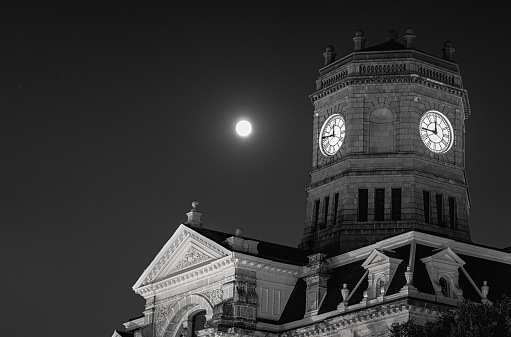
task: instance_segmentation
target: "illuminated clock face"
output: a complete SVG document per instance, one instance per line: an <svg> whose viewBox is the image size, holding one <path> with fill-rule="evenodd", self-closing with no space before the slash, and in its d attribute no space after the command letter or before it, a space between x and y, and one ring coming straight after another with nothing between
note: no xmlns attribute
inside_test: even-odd
<svg viewBox="0 0 511 337"><path fill-rule="evenodd" d="M430 151L440 154L448 152L453 144L454 138L454 134L452 126L446 116L437 111L428 111L420 118L419 130L422 141Z"/></svg>
<svg viewBox="0 0 511 337"><path fill-rule="evenodd" d="M340 148L344 140L345 136L345 122L343 116L336 114L329 117L324 123L321 129L319 137L319 146L322 154L326 156L331 156L335 154Z"/></svg>

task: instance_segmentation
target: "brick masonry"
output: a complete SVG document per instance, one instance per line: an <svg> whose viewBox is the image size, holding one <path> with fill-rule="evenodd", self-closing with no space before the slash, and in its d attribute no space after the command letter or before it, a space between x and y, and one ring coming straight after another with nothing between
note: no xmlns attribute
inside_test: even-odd
<svg viewBox="0 0 511 337"><path fill-rule="evenodd" d="M381 55L374 54L361 61L348 61L320 71L320 78L317 83L318 91L311 96L314 106L313 139L311 182L307 190L308 198L304 234L300 246L316 251L321 250L333 255L366 245L398 232L414 228L464 241L470 241L468 214L470 208L464 162L464 121L468 116L463 97L466 93L461 87L461 80L457 66L418 56L415 60L388 57L382 64ZM421 140L419 129L419 122L422 115L431 110L439 111L449 119L454 131L454 142L450 150L443 154L436 154L428 150ZM345 140L339 151L332 157L325 157L319 149L319 134L324 121L335 113L344 116L346 126ZM374 221L374 193L377 188L385 189L384 221ZM391 221L391 188L401 188L401 221ZM368 220L358 223L358 189L368 189ZM362 70L383 64L392 71L382 74L361 74ZM430 192L429 223L425 222L423 191ZM455 224L451 225L450 220L449 198L455 198ZM436 195L442 195L442 220L438 222ZM339 194L337 213L333 214L335 193ZM316 213L316 203L319 199L320 207ZM432 78L444 80L449 83L443 83Z"/></svg>

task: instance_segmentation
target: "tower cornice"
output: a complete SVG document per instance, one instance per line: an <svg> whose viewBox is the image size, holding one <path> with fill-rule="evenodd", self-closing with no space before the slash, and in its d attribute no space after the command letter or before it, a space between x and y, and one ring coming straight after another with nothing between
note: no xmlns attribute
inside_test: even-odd
<svg viewBox="0 0 511 337"><path fill-rule="evenodd" d="M386 73L379 73L343 75L348 73L342 73L336 74L322 80L318 78L317 85L319 89L309 96L313 104L317 101L350 86L361 85L402 84L414 84L428 87L460 97L463 103L463 111L466 119L471 115L467 91L459 86L443 82L439 79L427 77L427 70L419 67L417 71L409 71L403 70L402 74L398 74L399 70L391 70ZM419 74L421 68L426 74ZM432 72L432 77L439 72ZM435 77L441 77L441 73L440 75Z"/></svg>

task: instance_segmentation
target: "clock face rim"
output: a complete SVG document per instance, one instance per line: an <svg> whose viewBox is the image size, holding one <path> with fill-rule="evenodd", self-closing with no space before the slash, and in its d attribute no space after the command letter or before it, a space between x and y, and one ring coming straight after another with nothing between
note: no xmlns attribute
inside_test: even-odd
<svg viewBox="0 0 511 337"><path fill-rule="evenodd" d="M320 151L324 156L329 157L334 156L341 148L345 138L346 132L346 123L344 117L340 114L333 114L326 119L320 131L319 138L319 147ZM328 152L324 147L323 140L325 131L328 125L335 121L337 119L341 120L342 124L341 128L341 132L344 131L343 136L338 138L338 141L334 143L336 144L326 143L330 145L339 146L332 152Z"/></svg>
<svg viewBox="0 0 511 337"><path fill-rule="evenodd" d="M451 124L449 119L442 113L438 111L434 110L427 110L421 117L419 123L419 135L423 144L425 145L428 150L436 154L444 154L448 152L452 147L454 143L454 131ZM442 132L442 136L439 141L434 141L439 138L433 131L432 123L428 124L430 125L423 124L424 119L429 115L436 115L438 119L442 120L446 125L451 136L448 140L448 144L442 148L438 150L436 148L432 148L432 144L442 144L442 139L449 137L442 131L445 128L440 128ZM424 139L430 139L429 145ZM432 129L430 131L426 130L422 128ZM427 136L423 138L423 134Z"/></svg>

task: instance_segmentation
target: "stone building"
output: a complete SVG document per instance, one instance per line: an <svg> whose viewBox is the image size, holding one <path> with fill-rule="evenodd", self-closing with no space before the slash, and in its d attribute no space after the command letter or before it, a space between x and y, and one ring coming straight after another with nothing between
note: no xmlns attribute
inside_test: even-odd
<svg viewBox="0 0 511 337"><path fill-rule="evenodd" d="M396 31L387 32L387 42L366 48L363 31L357 31L354 38L354 52L337 59L333 46L326 47L324 66L320 69L315 91L310 97L314 107L311 183L307 188L307 205L304 233L298 249L245 237L239 229L234 234L203 227L197 202L193 203L187 222L179 227L133 286L134 291L146 299L144 314L125 323L126 332L115 331L113 336L159 337L232 336L241 335L286 337L299 336L386 336L390 324L414 318L419 324L434 319L442 308L455 306L464 298L486 303L510 291L509 279L500 275L511 275L511 251L477 245L470 241L469 216L470 201L465 171L465 121L471 114L467 92L463 87L459 67L453 60L454 48L450 42L444 42L442 59L417 50L413 29L407 29L400 43Z"/></svg>

